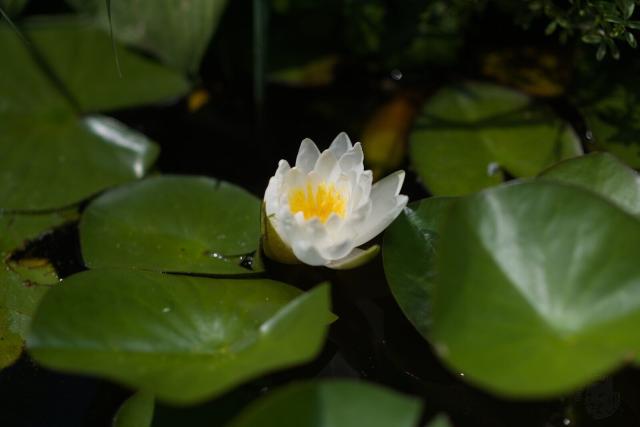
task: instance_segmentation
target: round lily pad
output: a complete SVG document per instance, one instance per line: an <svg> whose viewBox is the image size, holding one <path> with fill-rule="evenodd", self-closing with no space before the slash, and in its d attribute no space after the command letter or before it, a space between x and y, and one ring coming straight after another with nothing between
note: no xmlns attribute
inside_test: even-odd
<svg viewBox="0 0 640 427"><path fill-rule="evenodd" d="M74 102L70 99L76 94L82 94L89 81L82 76L94 75L90 64L95 55L106 56L103 48L86 55L87 50L96 49L93 45L77 50L65 43L76 36L82 38L83 32L72 32L60 38L57 30L42 30L46 36L46 43L39 38L40 32L34 30L35 39L42 41L47 47L47 57L51 56L54 69L72 58L73 74L66 74L61 84L70 83L64 95L33 58L23 41L10 29L0 24L0 49L3 53L3 70L0 74L0 179L0 210L48 210L72 205L109 187L142 177L157 157L158 147L145 137L113 119L97 116L80 118L74 104L82 106L85 100L82 95ZM103 79L100 86L107 95L95 93L93 89L85 92L94 94L96 103L87 107L129 105L141 100L148 101L167 94L120 87L114 89L114 80ZM152 73L150 67L142 67L146 79L151 79ZM161 79L152 78L160 86Z"/></svg>
<svg viewBox="0 0 640 427"><path fill-rule="evenodd" d="M217 274L244 274L253 271L240 265L244 256L256 250L260 240L260 200L235 185L203 177L173 176L156 176L107 192L92 202L84 213L80 225L80 234L83 258L89 268L133 268L160 271Z"/></svg>
<svg viewBox="0 0 640 427"><path fill-rule="evenodd" d="M499 394L518 397L544 397L569 392L594 380L618 367L640 350L640 337L637 326L640 321L640 265L632 255L640 252L640 221L604 198L575 186L546 181L533 181L498 187L461 199L453 206L441 231L436 268L438 273L433 302L432 341L446 363L470 381Z"/></svg>
<svg viewBox="0 0 640 427"><path fill-rule="evenodd" d="M330 308L328 286L321 286L305 294L285 284L269 280L213 279L126 270L90 270L72 276L46 294L33 320L27 346L32 357L44 366L68 372L101 376L153 394L160 399L176 404L192 404L217 395L245 381L274 370L306 362L315 356L323 345Z"/></svg>
<svg viewBox="0 0 640 427"><path fill-rule="evenodd" d="M491 84L470 82L443 88L427 101L410 135L410 153L412 164L428 189L435 195L452 196L468 194L503 182L508 176L519 177L531 177L560 160L583 154L579 140L570 125L559 118L543 105L535 102L525 94L503 87Z"/></svg>

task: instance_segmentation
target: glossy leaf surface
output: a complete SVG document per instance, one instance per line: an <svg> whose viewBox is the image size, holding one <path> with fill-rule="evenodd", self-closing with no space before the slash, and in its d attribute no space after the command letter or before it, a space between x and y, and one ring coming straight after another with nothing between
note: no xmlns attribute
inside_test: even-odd
<svg viewBox="0 0 640 427"><path fill-rule="evenodd" d="M13 210L43 210L68 206L88 197L108 187L141 177L157 157L158 151L157 146L140 134L112 119L97 116L78 118L68 94L63 93L42 70L15 32L5 26L0 26L0 49L7 60L0 75L0 209ZM92 70L85 62L73 62L76 77Z"/></svg>
<svg viewBox="0 0 640 427"><path fill-rule="evenodd" d="M595 153L562 162L543 172L541 178L554 180L580 186L595 192L606 198L610 199L623 208L636 215L640 215L640 175L635 171L624 164L614 156L606 153Z"/></svg>
<svg viewBox="0 0 640 427"><path fill-rule="evenodd" d="M244 190L231 184L203 177L157 176L110 191L92 202L83 216L80 227L83 258L90 268L134 268L160 271L223 274L252 273L249 269L240 266L241 257L257 249L260 237L260 201Z"/></svg>
<svg viewBox="0 0 640 427"><path fill-rule="evenodd" d="M195 403L219 394L245 381L274 370L306 362L315 356L324 342L329 308L328 286L322 286L303 295L295 288L271 280L234 280L210 279L121 270L92 270L71 276L45 296L34 319L28 340L28 347L32 357L45 366L64 371L105 377L154 394L160 399L176 404Z"/></svg>
<svg viewBox="0 0 640 427"><path fill-rule="evenodd" d="M640 221L601 197L578 187L552 182L534 181L491 189L458 201L451 210L441 234L437 267L438 279L434 300L434 315L432 338L440 354L453 369L464 374L467 379L498 394L522 397L541 397L569 392L613 370L640 350L640 335L636 332L640 318L640 264L630 255L640 251Z"/></svg>

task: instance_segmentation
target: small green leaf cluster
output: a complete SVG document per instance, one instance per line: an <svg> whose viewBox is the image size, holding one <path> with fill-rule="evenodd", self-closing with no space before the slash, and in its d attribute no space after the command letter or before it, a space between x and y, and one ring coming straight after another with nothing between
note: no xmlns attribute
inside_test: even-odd
<svg viewBox="0 0 640 427"><path fill-rule="evenodd" d="M640 29L640 20L633 20L638 0L630 0L603 1L599 0L577 0L566 2L560 2L553 0L528 0L528 9L534 15L544 15L550 22L545 30L548 35L558 32L561 40L565 41L570 37L579 37L584 43L597 45L596 58L601 61L608 52L614 59L620 59L620 51L617 43L625 43L634 49L638 46L633 31Z"/></svg>

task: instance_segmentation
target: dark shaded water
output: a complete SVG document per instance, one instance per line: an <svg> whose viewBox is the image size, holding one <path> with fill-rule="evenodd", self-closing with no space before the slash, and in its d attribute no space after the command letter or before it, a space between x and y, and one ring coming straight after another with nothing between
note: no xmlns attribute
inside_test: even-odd
<svg viewBox="0 0 640 427"><path fill-rule="evenodd" d="M500 399L466 384L460 374L452 373L443 367L426 342L407 321L390 294L379 259L356 271L338 272L300 267L269 265L269 276L306 289L324 280L332 281L334 311L340 318L332 326L325 348L313 363L262 378L240 387L207 404L184 410L158 405L154 422L155 426L221 426L249 402L267 391L296 379L323 377L350 377L366 379L418 397L425 402L424 421L438 412L447 412L457 427L640 426L640 376L636 370L626 369L576 394L563 399L532 402ZM228 40L216 38L202 69L202 86L210 95L209 102L195 113L189 112L185 100L166 106L115 112L114 116L156 140L163 148L156 168L163 173L197 174L211 176L241 185L260 197L280 157L293 161L301 138L310 137L324 148L339 131L345 130L356 136L363 122L380 103L401 89L411 91L417 84L425 93L446 81L476 76L473 51L464 56L468 61L451 70L441 70L428 76L406 73L399 83L388 74L366 74L361 64L346 64L338 69L335 83L323 89L296 89L279 86L268 86L265 104L257 110L253 102L250 74L225 72L219 52L229 52ZM60 374L38 367L25 356L17 364L0 372L0 427L108 426L119 405L131 392L101 380ZM62 278L83 269L76 225L69 225L28 246L29 254L50 257ZM250 51L250 16L243 9L248 5L233 1L220 30ZM549 103L584 136L584 126L567 99L556 99ZM410 172L403 190L414 201L428 195ZM64 10L60 2L35 1L30 7L32 13ZM484 33L474 46L479 50L497 41L496 35ZM510 39L513 44L527 42L525 33L517 33L513 38L500 34L500 44ZM241 52L232 61L248 61Z"/></svg>

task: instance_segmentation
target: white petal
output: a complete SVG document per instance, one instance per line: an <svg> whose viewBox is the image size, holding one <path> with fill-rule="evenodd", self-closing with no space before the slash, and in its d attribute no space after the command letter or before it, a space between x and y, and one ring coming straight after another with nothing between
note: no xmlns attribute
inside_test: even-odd
<svg viewBox="0 0 640 427"><path fill-rule="evenodd" d="M325 265L328 261L319 254L318 250L307 242L293 242L292 248L294 255L302 262L309 265L314 266L320 266Z"/></svg>
<svg viewBox="0 0 640 427"><path fill-rule="evenodd" d="M340 132L336 137L331 144L329 148L333 153L338 160L347 150L352 149L352 144L349 138L345 132Z"/></svg>
<svg viewBox="0 0 640 427"><path fill-rule="evenodd" d="M344 173L352 171L362 172L364 169L363 163L364 157L362 148L360 142L357 142L351 150L349 150L342 155L339 160L339 165L341 169Z"/></svg>
<svg viewBox="0 0 640 427"><path fill-rule="evenodd" d="M353 231L353 235L357 234L356 232L365 227L364 226L363 221L367 220L368 221L370 217L372 209L372 201L367 199L366 201L349 213L349 220L350 224L348 225Z"/></svg>
<svg viewBox="0 0 640 427"><path fill-rule="evenodd" d="M398 195L404 181L405 173L402 169L391 174L374 184L371 190L371 199L375 207L376 202L382 200L389 200L394 198L394 196Z"/></svg>
<svg viewBox="0 0 640 427"><path fill-rule="evenodd" d="M320 155L320 151L312 140L306 137L301 143L297 156L295 166L305 172L311 171L314 167L317 160Z"/></svg>
<svg viewBox="0 0 640 427"><path fill-rule="evenodd" d="M331 213L328 218L325 224L326 229L329 234L335 234L339 229L343 222L343 219L335 213Z"/></svg>
<svg viewBox="0 0 640 427"><path fill-rule="evenodd" d="M369 202L372 182L372 172L368 170L356 175L356 183L353 185L349 202L349 211L352 212Z"/></svg>
<svg viewBox="0 0 640 427"><path fill-rule="evenodd" d="M288 197L288 192L292 189L301 188L305 188L307 180L306 173L296 166L288 171L285 175L283 181L283 186L282 190L284 195Z"/></svg>
<svg viewBox="0 0 640 427"><path fill-rule="evenodd" d="M279 177L281 177L285 175L291 168L289 164L286 160L280 160L278 164L278 167L274 176Z"/></svg>
<svg viewBox="0 0 640 427"><path fill-rule="evenodd" d="M331 150L325 150L320 156L313 170L317 175L320 179L320 181L333 181L337 172L337 159Z"/></svg>
<svg viewBox="0 0 640 427"><path fill-rule="evenodd" d="M329 262L326 267L339 270L356 268L368 262L372 259L380 252L380 248L377 244L365 250L357 248L355 248L346 256L340 259Z"/></svg>
<svg viewBox="0 0 640 427"><path fill-rule="evenodd" d="M407 197L398 195L403 183L405 174L404 171L400 170L392 174L377 182L371 189L371 211L359 230L356 240L356 246L360 246L375 237L382 231L397 217L408 201Z"/></svg>
<svg viewBox="0 0 640 427"><path fill-rule="evenodd" d="M315 218L301 223L297 222L290 228L285 231L289 243L296 257L301 261L306 264L317 266L326 264L328 260L322 256L318 249L318 245L327 240L326 230L321 222Z"/></svg>
<svg viewBox="0 0 640 427"><path fill-rule="evenodd" d="M319 246L318 250L321 256L325 258L328 261L340 259L348 255L354 248L353 241L350 239L344 239L340 241L326 246Z"/></svg>
<svg viewBox="0 0 640 427"><path fill-rule="evenodd" d="M281 180L276 177L272 177L269 181L267 188L266 187L264 198L266 214L271 215L277 211L279 204L279 199L281 184Z"/></svg>
<svg viewBox="0 0 640 427"><path fill-rule="evenodd" d="M408 202L408 197L404 195L397 195L391 202L387 201L382 202L378 202L377 208L374 204L370 215L365 222L364 227L359 230L357 238L355 240L355 245L358 246L368 242L379 234L391 224L402 211Z"/></svg>

